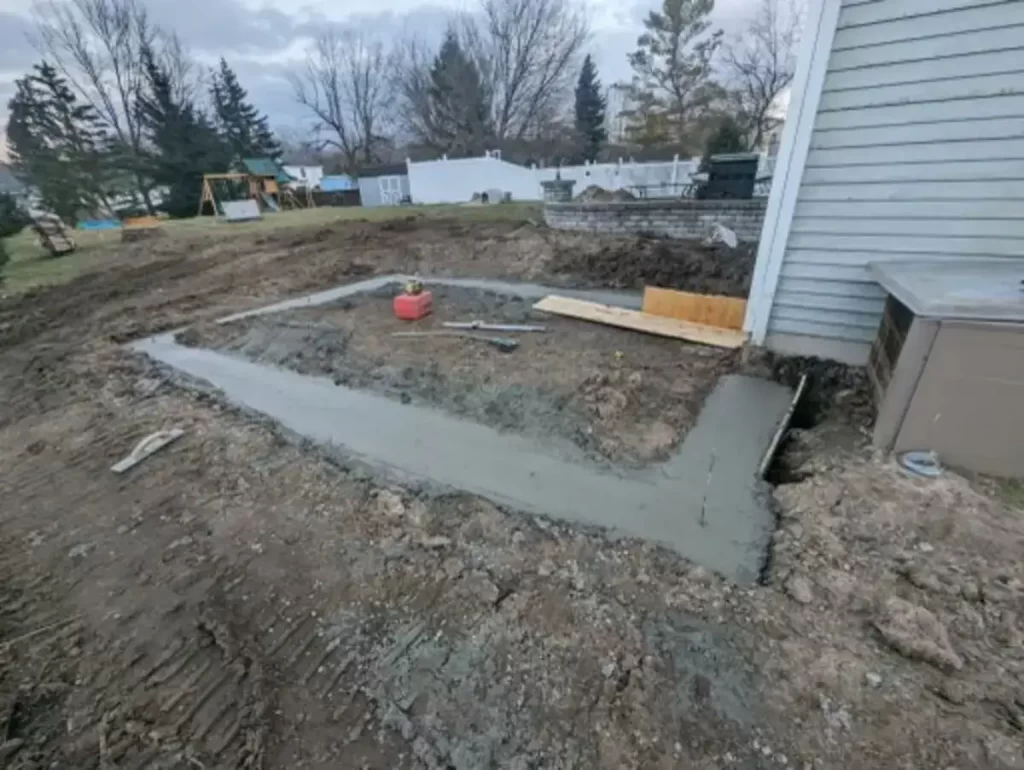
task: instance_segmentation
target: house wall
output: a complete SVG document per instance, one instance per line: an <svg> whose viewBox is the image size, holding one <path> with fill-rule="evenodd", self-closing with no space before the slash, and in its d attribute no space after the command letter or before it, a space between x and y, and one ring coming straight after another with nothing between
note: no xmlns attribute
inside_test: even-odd
<svg viewBox="0 0 1024 770"><path fill-rule="evenodd" d="M387 204L383 201L380 186L380 177L358 177L358 186L360 194L361 205L365 207L374 207L386 205L398 205L396 204ZM407 175L400 176L402 198L410 194L410 181Z"/></svg>
<svg viewBox="0 0 1024 770"><path fill-rule="evenodd" d="M871 261L919 259L932 260L1004 257L1024 260L1024 3L989 0L822 0L824 7L813 14L828 57L805 63L804 85L814 91L816 68L824 74L819 91L802 99L811 112L788 131L780 160L794 176L787 198L777 170L765 229L747 324L754 340L785 352L808 353L864 364L881 317L884 295L864 266ZM787 137L793 154L787 158Z"/></svg>
<svg viewBox="0 0 1024 770"><path fill-rule="evenodd" d="M716 223L730 228L741 241L756 242L760 236L765 212L765 201L761 199L748 200L652 200L625 202L547 203L544 207L545 224L554 229L586 231L613 234L649 234L673 238L688 239L703 238L711 233Z"/></svg>
<svg viewBox="0 0 1024 770"><path fill-rule="evenodd" d="M310 187L316 187L320 185L324 175L323 166L319 165L312 166L290 165L286 165L282 167L287 174L297 180L294 184Z"/></svg>

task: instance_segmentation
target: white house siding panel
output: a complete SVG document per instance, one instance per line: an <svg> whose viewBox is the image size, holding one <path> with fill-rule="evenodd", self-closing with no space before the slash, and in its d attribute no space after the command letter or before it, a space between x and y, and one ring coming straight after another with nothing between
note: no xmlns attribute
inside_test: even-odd
<svg viewBox="0 0 1024 770"><path fill-rule="evenodd" d="M880 319L884 297L865 269L868 262L901 259L943 260L975 257L1024 259L1024 2L1017 0L844 0L840 15L770 315L767 343L780 349L836 356L855 363L865 362Z"/></svg>

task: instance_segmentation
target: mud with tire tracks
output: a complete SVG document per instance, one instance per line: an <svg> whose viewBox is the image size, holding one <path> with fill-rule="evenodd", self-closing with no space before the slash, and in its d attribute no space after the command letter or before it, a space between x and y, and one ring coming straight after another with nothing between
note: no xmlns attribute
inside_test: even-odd
<svg viewBox="0 0 1024 770"><path fill-rule="evenodd" d="M232 409L203 389L182 387L169 372L127 355L118 343L157 331L187 326L366 274L398 271L587 282L558 268L567 253L613 249L618 242L515 225L417 221L398 229L362 224L221 239L163 240L113 249L97 270L71 284L0 301L0 500L0 761L13 768L481 768L673 768L1020 767L1024 721L1024 515L1005 486L948 473L937 481L912 480L866 446L855 380L835 379L835 407L801 429L789 445L799 481L776 488L780 525L766 586L739 589L657 547L505 510L472 496L400 486L290 441L273 426ZM185 428L186 436L122 477L108 471L142 435L170 425ZM788 377L777 361L736 364Z"/></svg>

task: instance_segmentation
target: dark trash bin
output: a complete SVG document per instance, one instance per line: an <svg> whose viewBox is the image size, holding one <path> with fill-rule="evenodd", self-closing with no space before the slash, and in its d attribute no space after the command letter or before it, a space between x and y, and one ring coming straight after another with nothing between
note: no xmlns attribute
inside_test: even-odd
<svg viewBox="0 0 1024 770"><path fill-rule="evenodd" d="M699 199L749 199L753 197L759 157L756 153L737 153L733 154L711 156L706 166L707 180L698 188L696 196Z"/></svg>

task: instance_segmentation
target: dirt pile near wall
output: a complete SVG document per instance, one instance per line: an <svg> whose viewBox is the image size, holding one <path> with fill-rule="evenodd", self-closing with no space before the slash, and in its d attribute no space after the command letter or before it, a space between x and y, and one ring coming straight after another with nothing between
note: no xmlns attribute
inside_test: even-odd
<svg viewBox="0 0 1024 770"><path fill-rule="evenodd" d="M702 293L746 297L749 291L756 255L756 246L742 243L734 250L720 243L705 245L700 242L641 237L591 238L573 244L571 238L549 238L555 251L547 267L550 272L583 277L588 281L611 287L637 289L649 285Z"/></svg>

